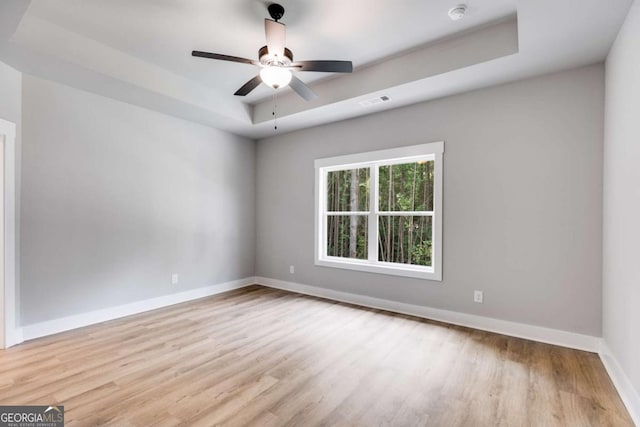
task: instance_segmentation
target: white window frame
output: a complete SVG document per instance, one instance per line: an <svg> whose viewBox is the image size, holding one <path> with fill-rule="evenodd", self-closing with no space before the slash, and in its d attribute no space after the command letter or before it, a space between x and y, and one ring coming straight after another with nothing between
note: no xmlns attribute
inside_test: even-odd
<svg viewBox="0 0 640 427"><path fill-rule="evenodd" d="M444 141L430 143L377 151L319 159L314 161L315 171L315 265L327 267L338 268L440 281L442 280L442 198ZM383 262L377 260L378 248L378 218L386 212L379 212L378 177L378 166L413 162L422 160L434 160L434 204L432 212L392 212L397 215L432 216L432 266L428 267L397 263ZM327 173L331 171L360 168L371 167L370 203L369 210L364 212L339 212L345 215L368 215L368 260L327 256L327 217L336 213L326 211L326 195Z"/></svg>

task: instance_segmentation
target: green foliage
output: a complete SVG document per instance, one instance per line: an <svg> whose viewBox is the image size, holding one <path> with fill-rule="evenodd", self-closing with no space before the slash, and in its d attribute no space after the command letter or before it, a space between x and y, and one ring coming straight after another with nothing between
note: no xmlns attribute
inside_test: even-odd
<svg viewBox="0 0 640 427"><path fill-rule="evenodd" d="M367 260L368 254L367 228L368 220L366 216L350 215L330 215L328 218L328 225L327 230L328 236L327 243L328 241L327 254L330 256L354 258ZM356 239L352 241L355 245L351 245L351 238L350 227L354 218L353 224L355 225L355 233Z"/></svg>
<svg viewBox="0 0 640 427"><path fill-rule="evenodd" d="M335 212L362 211L368 211L369 207L369 192L370 168L359 168L361 169L333 171L328 173L327 180L327 210Z"/></svg>
<svg viewBox="0 0 640 427"><path fill-rule="evenodd" d="M381 166L378 171L378 187L379 211L384 212L421 212L433 210L434 161L423 161L410 163ZM379 239L378 243L379 261L430 266L432 255L432 220L430 216L412 215L401 216L389 215L379 217ZM327 178L327 211L332 212L369 211L370 185L370 168L351 169L329 172ZM329 215L327 233L328 255L361 259L367 259L368 240L367 217L355 215Z"/></svg>
<svg viewBox="0 0 640 427"><path fill-rule="evenodd" d="M432 222L431 217L423 216L381 216L379 222L378 260L384 262L403 263L407 264L429 266L431 265L432 231Z"/></svg>
<svg viewBox="0 0 640 427"><path fill-rule="evenodd" d="M413 264L427 266L431 266L432 242L430 240L426 241L419 242L414 246L413 251Z"/></svg>
<svg viewBox="0 0 640 427"><path fill-rule="evenodd" d="M426 161L424 162L419 162L381 166L379 169L379 208L381 212L390 211L433 211L433 171L434 173L433 161Z"/></svg>

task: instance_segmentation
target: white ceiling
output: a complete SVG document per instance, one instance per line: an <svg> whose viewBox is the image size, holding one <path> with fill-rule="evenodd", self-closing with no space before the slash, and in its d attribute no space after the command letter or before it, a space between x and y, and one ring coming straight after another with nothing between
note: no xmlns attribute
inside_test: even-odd
<svg viewBox="0 0 640 427"><path fill-rule="evenodd" d="M288 88L279 92L280 131L287 131L540 74L601 61L605 58L632 0L466 0L469 12L463 21L451 22L446 13L458 0L305 0L280 0L286 11L281 21L287 25L287 45L298 59L348 59L354 61L355 74L330 76L320 73L299 73L299 77L310 84L320 97L311 104L299 100ZM273 134L272 124L267 120L272 109L272 90L262 86L245 99L233 96L235 90L259 71L255 66L190 57L191 50L201 50L256 59L258 48L264 45L263 19L268 17L265 0L66 0L3 0L0 9L0 59L26 72L198 122L256 138ZM384 93L390 95L394 101L366 110L357 101ZM513 22L513 31L501 26L505 21Z"/></svg>

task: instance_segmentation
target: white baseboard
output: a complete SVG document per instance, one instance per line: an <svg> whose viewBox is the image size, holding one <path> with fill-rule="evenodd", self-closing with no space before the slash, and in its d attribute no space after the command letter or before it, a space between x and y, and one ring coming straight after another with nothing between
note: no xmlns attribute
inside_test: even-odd
<svg viewBox="0 0 640 427"><path fill-rule="evenodd" d="M609 347L604 339L599 354L604 366L636 426L640 426L640 395L633 385Z"/></svg>
<svg viewBox="0 0 640 427"><path fill-rule="evenodd" d="M29 340L102 322L148 311L172 305L197 299L248 286L255 283L255 278L251 277L237 280L158 297L117 306L46 321L22 327L22 340Z"/></svg>
<svg viewBox="0 0 640 427"><path fill-rule="evenodd" d="M372 308L383 309L389 311L472 328L571 348L597 353L600 349L601 338L597 337L503 320L410 304L398 302L307 285L262 277L254 278L258 284L270 287L329 299Z"/></svg>
<svg viewBox="0 0 640 427"><path fill-rule="evenodd" d="M9 348L16 345L21 343L24 341L22 328L17 328L12 331L7 331L6 344L6 348Z"/></svg>

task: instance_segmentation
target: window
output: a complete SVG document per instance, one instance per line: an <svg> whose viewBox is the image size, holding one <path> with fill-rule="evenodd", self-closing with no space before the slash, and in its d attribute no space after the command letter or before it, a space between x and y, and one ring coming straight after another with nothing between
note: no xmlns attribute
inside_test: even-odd
<svg viewBox="0 0 640 427"><path fill-rule="evenodd" d="M436 280L441 280L442 252L442 159L444 148L443 141L413 146L316 160L316 265Z"/></svg>

